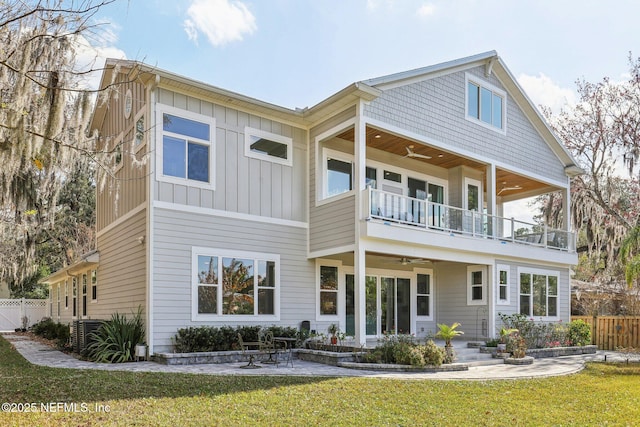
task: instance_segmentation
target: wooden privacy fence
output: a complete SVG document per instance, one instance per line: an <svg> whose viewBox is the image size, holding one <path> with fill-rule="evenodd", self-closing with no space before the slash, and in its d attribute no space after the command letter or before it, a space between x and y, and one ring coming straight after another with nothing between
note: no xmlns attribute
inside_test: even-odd
<svg viewBox="0 0 640 427"><path fill-rule="evenodd" d="M614 350L622 348L631 348L640 349L640 317L616 316L599 316L595 317L589 316L572 316L571 320L582 320L591 326L592 344L597 345L598 349L605 350Z"/></svg>

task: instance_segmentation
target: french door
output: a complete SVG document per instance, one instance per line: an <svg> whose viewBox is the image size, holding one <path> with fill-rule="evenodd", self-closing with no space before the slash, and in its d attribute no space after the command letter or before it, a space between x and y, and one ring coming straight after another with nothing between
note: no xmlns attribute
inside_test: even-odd
<svg viewBox="0 0 640 427"><path fill-rule="evenodd" d="M388 275L367 275L365 279L365 290L366 336L379 336L386 333L400 333L407 334L411 333L411 282L409 278L395 277ZM353 274L346 274L346 335L355 335L355 287Z"/></svg>

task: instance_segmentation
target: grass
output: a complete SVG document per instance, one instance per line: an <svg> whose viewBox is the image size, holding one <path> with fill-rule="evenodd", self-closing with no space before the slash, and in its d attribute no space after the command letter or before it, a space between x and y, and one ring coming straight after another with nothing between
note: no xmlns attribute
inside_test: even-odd
<svg viewBox="0 0 640 427"><path fill-rule="evenodd" d="M33 366L23 359L4 339L0 338L0 402L21 403L37 403L38 413L0 413L0 425L27 425L48 426L71 425L183 426L198 425L243 426L316 425L409 426L418 425L483 426L504 425L541 426L636 425L640 417L640 365L589 364L583 372L569 376L540 379L475 382L419 380L401 380L374 378L244 377L154 373L140 373L61 369ZM48 402L68 402L77 404L79 412L42 413L39 404Z"/></svg>

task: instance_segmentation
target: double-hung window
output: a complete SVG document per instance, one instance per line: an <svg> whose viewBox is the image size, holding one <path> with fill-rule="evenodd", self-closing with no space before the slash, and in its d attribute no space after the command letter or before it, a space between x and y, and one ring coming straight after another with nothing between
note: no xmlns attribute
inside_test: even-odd
<svg viewBox="0 0 640 427"><path fill-rule="evenodd" d="M505 127L506 99L506 92L476 78L468 74L466 75L466 95L467 103L466 107L467 118L494 129L504 131Z"/></svg>
<svg viewBox="0 0 640 427"><path fill-rule="evenodd" d="M320 297L319 299L320 303L319 312L321 316L333 316L338 315L338 292L339 288L338 281L338 266L320 266Z"/></svg>
<svg viewBox="0 0 640 427"><path fill-rule="evenodd" d="M214 151L213 138L215 127L215 119L209 117L170 107L163 106L159 108L159 120L162 125L160 134L158 166L162 168L157 178L165 181L203 187L214 187L213 155Z"/></svg>
<svg viewBox="0 0 640 427"><path fill-rule="evenodd" d="M503 305L508 305L510 301L509 294L510 270L509 266L505 265L497 265L497 303Z"/></svg>
<svg viewBox="0 0 640 427"><path fill-rule="evenodd" d="M277 320L279 316L279 255L231 251L218 249L198 248L193 248L192 252L193 272L193 281L192 320L205 320L222 317L247 318L263 317L273 320Z"/></svg>
<svg viewBox="0 0 640 427"><path fill-rule="evenodd" d="M432 317L433 293L432 278L432 274L428 274L418 273L417 276L416 301L416 316L423 318L419 320L425 320Z"/></svg>
<svg viewBox="0 0 640 427"><path fill-rule="evenodd" d="M541 270L519 269L519 312L525 316L536 317L558 317L558 286L559 276L557 272Z"/></svg>
<svg viewBox="0 0 640 427"><path fill-rule="evenodd" d="M486 266L471 266L467 267L467 305L485 305L487 300L486 299Z"/></svg>

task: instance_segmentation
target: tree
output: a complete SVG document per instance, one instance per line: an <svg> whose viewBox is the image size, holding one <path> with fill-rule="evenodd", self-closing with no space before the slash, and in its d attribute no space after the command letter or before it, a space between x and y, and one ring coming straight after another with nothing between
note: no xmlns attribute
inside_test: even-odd
<svg viewBox="0 0 640 427"><path fill-rule="evenodd" d="M625 238L636 224L640 211L640 183L634 174L638 167L638 156L640 152L640 60L634 60L629 56L630 77L622 82L615 82L606 77L600 83L591 83L581 79L576 83L580 102L554 116L548 109L545 113L554 130L577 160L586 173L573 179L571 186L572 198L572 209L570 213L574 229L578 231L578 250L583 254L579 268L585 275L584 280L609 282L618 280L621 270L618 254ZM542 216L549 225L558 227L562 216L560 198L552 193L541 198L542 204Z"/></svg>
<svg viewBox="0 0 640 427"><path fill-rule="evenodd" d="M91 19L100 8L116 0L70 2L62 0L45 0L37 1L10 0L0 2L0 158L2 165L0 172L0 279L16 283L31 277L40 270L36 261L38 244L57 241L57 249L63 248L69 256L53 265L68 265L77 254L87 237L64 235L72 229L92 229L92 223L85 214L77 210L78 202L62 195L63 205L59 205L62 189L80 181L78 170L87 172L86 179L93 180L89 165L101 155L94 150L93 139L87 136L87 127L92 109L93 93L83 86L83 79L92 69L79 69L77 61L77 42L83 34L92 31ZM53 229L56 220L69 220L66 232ZM71 252L67 251L69 243L76 246ZM98 164L109 164L103 160Z"/></svg>

